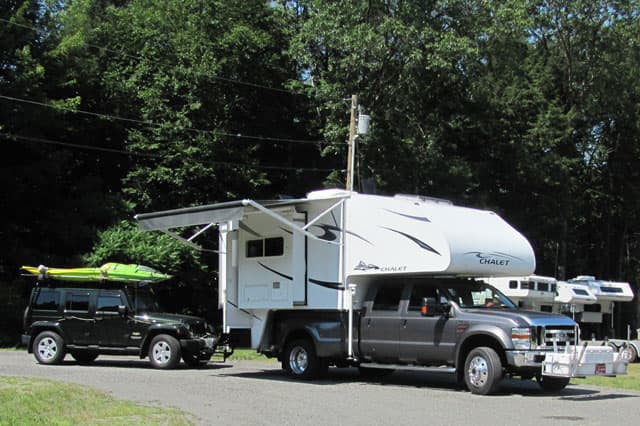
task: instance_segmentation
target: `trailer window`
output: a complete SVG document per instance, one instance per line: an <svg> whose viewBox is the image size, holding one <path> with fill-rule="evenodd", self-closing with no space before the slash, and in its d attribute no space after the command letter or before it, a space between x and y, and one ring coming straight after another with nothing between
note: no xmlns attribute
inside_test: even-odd
<svg viewBox="0 0 640 426"><path fill-rule="evenodd" d="M281 237L272 237L274 238L269 238L257 240L251 240L247 241L246 258L282 256L284 253L284 239Z"/></svg>
<svg viewBox="0 0 640 426"><path fill-rule="evenodd" d="M512 280L510 281L509 282L509 288L512 289L517 289L518 283L518 281Z"/></svg>
<svg viewBox="0 0 640 426"><path fill-rule="evenodd" d="M391 285L389 286L383 286L379 288L376 295L374 299L372 310L377 311L397 311L402 293L403 287L398 285Z"/></svg>

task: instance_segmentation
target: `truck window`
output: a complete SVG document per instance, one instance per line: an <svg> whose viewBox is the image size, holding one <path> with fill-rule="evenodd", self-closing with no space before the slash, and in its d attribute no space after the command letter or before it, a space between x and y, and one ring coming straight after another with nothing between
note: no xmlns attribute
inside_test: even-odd
<svg viewBox="0 0 640 426"><path fill-rule="evenodd" d="M402 293L403 287L398 285L391 285L387 286L381 286L378 290L373 302L372 311L397 311Z"/></svg>
<svg viewBox="0 0 640 426"><path fill-rule="evenodd" d="M33 310L50 310L55 311L58 309L59 297L59 292L55 290L41 289L33 305Z"/></svg>
<svg viewBox="0 0 640 426"><path fill-rule="evenodd" d="M439 293L436 287L420 285L415 285L412 290L408 310L411 311L420 311L422 307L423 298L434 298L438 301L441 301L439 297Z"/></svg>
<svg viewBox="0 0 640 426"><path fill-rule="evenodd" d="M89 312L89 301L90 293L72 293L67 295L65 309L69 311L85 312Z"/></svg>
<svg viewBox="0 0 640 426"><path fill-rule="evenodd" d="M119 294L114 293L112 294L100 294L98 297L96 310L102 312L118 312L118 305L124 305Z"/></svg>

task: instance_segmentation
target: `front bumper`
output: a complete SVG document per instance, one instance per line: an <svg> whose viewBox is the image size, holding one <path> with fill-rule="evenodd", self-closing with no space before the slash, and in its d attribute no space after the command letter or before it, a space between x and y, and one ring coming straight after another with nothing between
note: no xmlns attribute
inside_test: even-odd
<svg viewBox="0 0 640 426"><path fill-rule="evenodd" d="M210 359L214 352L217 343L217 339L213 337L202 337L204 338L184 339L180 340L181 349L184 351L194 355L198 357L199 359L206 360Z"/></svg>
<svg viewBox="0 0 640 426"><path fill-rule="evenodd" d="M617 352L609 346L590 346L586 345L576 346L566 346L563 351L506 351L507 364L516 370L536 370L544 375L560 377L581 377L599 375L610 376L626 374L629 360L622 355L622 350Z"/></svg>

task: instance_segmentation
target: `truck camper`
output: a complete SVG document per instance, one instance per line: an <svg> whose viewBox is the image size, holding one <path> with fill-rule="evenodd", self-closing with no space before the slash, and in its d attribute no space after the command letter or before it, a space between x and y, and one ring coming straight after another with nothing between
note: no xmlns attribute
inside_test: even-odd
<svg viewBox="0 0 640 426"><path fill-rule="evenodd" d="M556 291L557 282L556 278L536 275L518 277L500 277L484 278L485 281L497 288L521 308L545 312L552 312Z"/></svg>
<svg viewBox="0 0 640 426"><path fill-rule="evenodd" d="M329 366L357 366L364 375L385 374L397 369L440 371L455 374L474 394L494 393L505 374L537 379L544 390L561 390L573 376L625 374L627 352L606 347L579 346L575 322L562 315L521 311L498 289L474 277L529 276L535 268L534 252L527 239L494 212L456 206L449 201L421 196L378 196L333 189L309 193L306 198L268 201L244 200L136 215L141 231L162 231L192 246L203 248L196 243L198 237L211 228L219 229L219 305L223 312L223 330L233 334L245 331L256 351L280 360L285 371L293 377L307 379L321 376Z"/></svg>

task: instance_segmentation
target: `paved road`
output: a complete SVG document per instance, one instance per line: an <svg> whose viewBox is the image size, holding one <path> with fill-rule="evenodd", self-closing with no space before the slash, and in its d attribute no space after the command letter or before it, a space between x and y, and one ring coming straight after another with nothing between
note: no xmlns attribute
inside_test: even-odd
<svg viewBox="0 0 640 426"><path fill-rule="evenodd" d="M116 397L151 405L175 407L194 414L202 425L232 424L236 426L251 425L388 425L392 424L467 425L576 425L628 425L637 423L640 404L640 393L582 386L571 385L558 395L544 395L533 381L507 380L498 395L486 397L473 395L457 386L450 375L398 372L380 381L363 381L355 369L331 369L327 380L300 383L284 376L277 363L240 361L223 364L211 363L202 369L187 369L183 364L178 370L162 371L151 369L147 361L131 357L101 357L91 366L79 366L69 357L61 366L45 366L37 364L32 356L20 351L0 351L0 375L30 376L83 384L106 391Z"/></svg>

